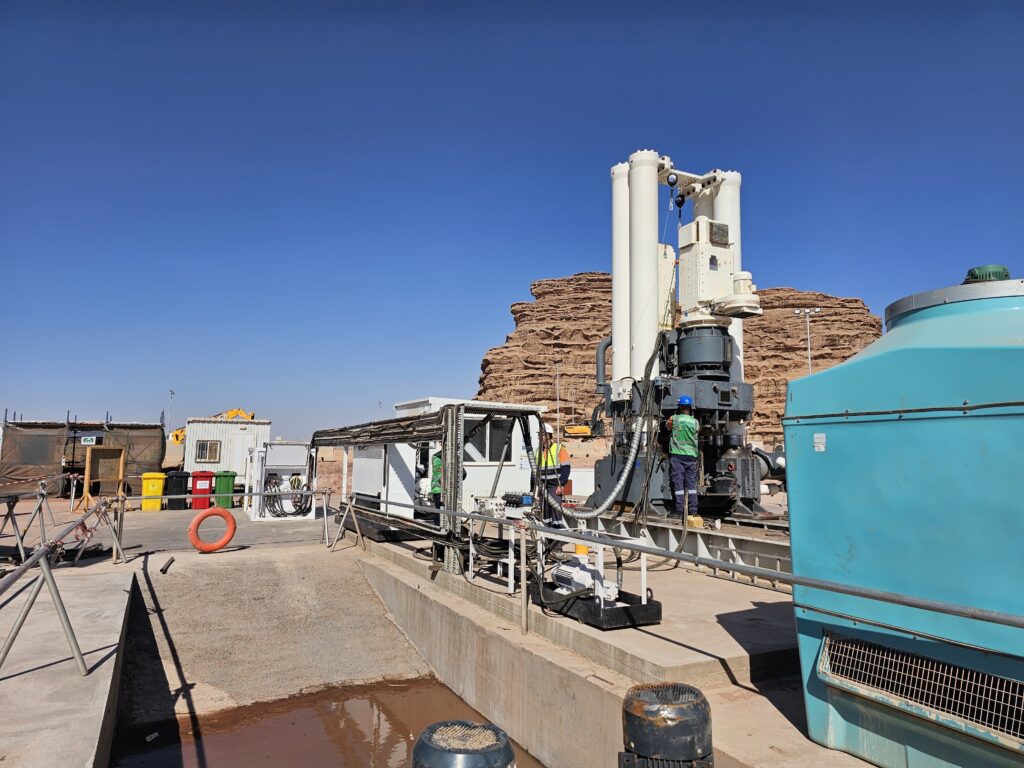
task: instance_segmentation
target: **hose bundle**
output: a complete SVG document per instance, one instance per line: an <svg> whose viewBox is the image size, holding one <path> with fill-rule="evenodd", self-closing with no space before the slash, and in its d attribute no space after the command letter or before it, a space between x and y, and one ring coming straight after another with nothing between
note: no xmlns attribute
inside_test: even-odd
<svg viewBox="0 0 1024 768"><path fill-rule="evenodd" d="M628 453L628 458L616 483L606 499L599 505L592 509L563 507L558 500L543 483L539 483L540 491L549 504L563 515L579 520L587 520L595 518L607 511L619 496L629 477L639 452L640 442L653 411L654 401L654 389L652 375L653 366L663 351L665 342L664 337L660 335L658 342L645 367L643 382L643 401L640 412L634 420L632 428L632 435ZM531 470L535 478L539 476L536 458L531 444L527 419L524 415L519 418Z"/></svg>
<svg viewBox="0 0 1024 768"><path fill-rule="evenodd" d="M286 487L285 481L278 474L268 474L264 488L269 492L276 493L289 490L296 491L295 495L272 495L264 497L266 511L273 517L305 516L310 511L312 499L308 483L303 483L300 477L296 475L288 479ZM290 501L291 511L286 510L282 501L286 499Z"/></svg>

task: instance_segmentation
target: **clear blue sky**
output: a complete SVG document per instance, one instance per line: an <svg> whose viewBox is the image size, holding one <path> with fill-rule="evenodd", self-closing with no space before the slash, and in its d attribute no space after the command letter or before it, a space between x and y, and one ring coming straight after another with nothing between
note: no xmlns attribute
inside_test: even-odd
<svg viewBox="0 0 1024 768"><path fill-rule="evenodd" d="M96 417L155 420L175 388L175 420L239 405L276 420L275 435L304 438L315 428L373 418L378 404L429 394L472 396L482 354L512 330L509 304L526 299L533 279L610 268L608 168L639 147L654 147L687 169L734 168L744 172L744 262L760 286L789 286L863 297L876 312L901 295L957 282L972 263L1004 262L1024 274L1020 243L1024 204L1024 3L919 2L515 3L180 2L32 2L0 3L0 239L5 363L0 381L0 404L35 418Z"/></svg>

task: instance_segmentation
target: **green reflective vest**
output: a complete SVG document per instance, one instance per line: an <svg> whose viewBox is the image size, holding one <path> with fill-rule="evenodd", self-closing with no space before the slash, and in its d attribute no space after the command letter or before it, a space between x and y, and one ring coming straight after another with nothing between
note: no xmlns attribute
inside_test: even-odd
<svg viewBox="0 0 1024 768"><path fill-rule="evenodd" d="M442 460L441 453L437 452L432 456L431 477L431 494L442 493Z"/></svg>
<svg viewBox="0 0 1024 768"><path fill-rule="evenodd" d="M671 432L670 443L670 453L674 455L689 456L694 457L698 456L698 441L699 423L697 419L691 416L682 414L677 414L669 418L669 427Z"/></svg>

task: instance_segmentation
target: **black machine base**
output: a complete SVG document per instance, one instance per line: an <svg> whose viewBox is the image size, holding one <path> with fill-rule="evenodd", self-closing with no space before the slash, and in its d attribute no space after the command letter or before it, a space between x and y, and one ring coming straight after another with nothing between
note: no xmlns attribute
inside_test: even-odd
<svg viewBox="0 0 1024 768"><path fill-rule="evenodd" d="M662 606L660 602L649 598L644 605L640 596L620 590L617 603L606 603L603 611L598 599L591 596L565 599L565 595L554 590L554 582L545 582L538 593L537 582L532 582L530 588L530 596L534 604L602 630L609 630L659 624L662 618Z"/></svg>
<svg viewBox="0 0 1024 768"><path fill-rule="evenodd" d="M688 761L684 760L668 760L660 758L650 758L639 756L633 753L621 752L619 756L619 768L713 768L713 761L705 760Z"/></svg>
<svg viewBox="0 0 1024 768"><path fill-rule="evenodd" d="M359 529L363 536L375 542L392 542L416 540L423 537L411 531L396 529L385 523L373 518L353 513L358 516ZM345 530L355 532L355 524L351 515L345 519ZM340 522L337 515L336 520Z"/></svg>

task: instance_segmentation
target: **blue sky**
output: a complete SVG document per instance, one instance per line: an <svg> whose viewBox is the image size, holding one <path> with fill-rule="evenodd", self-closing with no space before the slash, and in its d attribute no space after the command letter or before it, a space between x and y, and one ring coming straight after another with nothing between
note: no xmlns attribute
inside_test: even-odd
<svg viewBox="0 0 1024 768"><path fill-rule="evenodd" d="M610 267L608 168L639 147L655 147L686 169L734 168L744 172L744 264L761 287L784 285L864 298L876 312L901 295L958 282L973 263L1003 262L1024 274L1020 252L1024 165L1024 3L817 3L810 2L626 3L229 3L225 2L51 3L0 3L0 247L6 363L0 383L0 404L33 418L102 417L155 420L175 388L175 419L242 405L276 421L275 434L302 439L314 429L376 417L377 406L427 394L472 396L482 355L513 329L508 305L528 298L532 280Z"/></svg>

